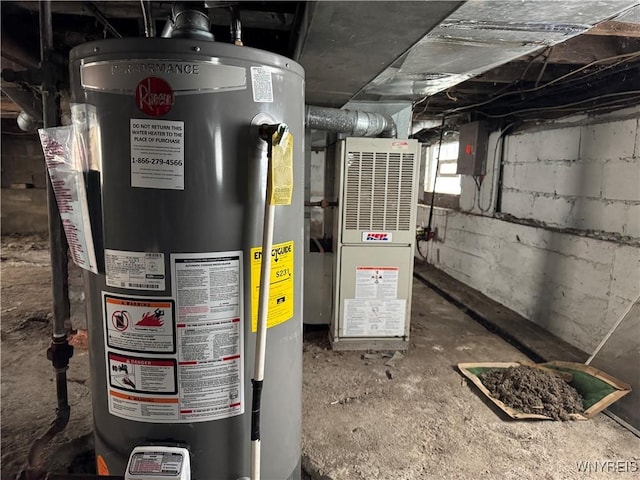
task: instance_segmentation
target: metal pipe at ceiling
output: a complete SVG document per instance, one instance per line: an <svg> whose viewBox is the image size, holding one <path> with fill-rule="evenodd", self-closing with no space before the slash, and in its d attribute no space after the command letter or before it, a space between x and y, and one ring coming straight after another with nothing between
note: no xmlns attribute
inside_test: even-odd
<svg viewBox="0 0 640 480"><path fill-rule="evenodd" d="M117 38L123 38L121 34L117 31L104 15L100 9L90 1L83 2L85 6L105 28L108 31Z"/></svg>
<svg viewBox="0 0 640 480"><path fill-rule="evenodd" d="M151 1L147 0L140 0L143 17L144 22L145 34L146 37L155 37L156 33L155 22L153 17L153 13Z"/></svg>
<svg viewBox="0 0 640 480"><path fill-rule="evenodd" d="M172 11L173 28L170 34L171 38L185 38L205 40L214 40L214 36L210 31L210 23L208 15L204 11L185 3L174 4Z"/></svg>
<svg viewBox="0 0 640 480"><path fill-rule="evenodd" d="M43 117L43 108L41 100L29 89L24 89L19 86L11 85L2 85L1 90L7 97L17 105L28 115L33 118L37 122L41 122Z"/></svg>
<svg viewBox="0 0 640 480"><path fill-rule="evenodd" d="M313 106L308 105L306 108L305 121L308 128L346 134L358 137L373 137L377 136L390 137L397 137L396 125L392 118L384 114L354 110L350 110Z"/></svg>
<svg viewBox="0 0 640 480"><path fill-rule="evenodd" d="M243 46L242 37L242 29L240 17L240 10L238 6L230 6L231 19L231 23L230 28L231 38L234 44L238 46Z"/></svg>

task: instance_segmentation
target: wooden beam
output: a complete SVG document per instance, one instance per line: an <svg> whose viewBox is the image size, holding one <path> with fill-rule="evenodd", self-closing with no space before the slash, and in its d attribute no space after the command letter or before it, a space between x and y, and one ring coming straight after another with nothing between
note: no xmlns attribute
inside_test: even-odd
<svg viewBox="0 0 640 480"><path fill-rule="evenodd" d="M612 36L616 36L636 38L640 38L640 23L633 23L610 20L600 23L587 31L585 35Z"/></svg>
<svg viewBox="0 0 640 480"><path fill-rule="evenodd" d="M3 94L0 98L0 102L1 116L3 118L16 118L22 109L14 103L7 97Z"/></svg>
<svg viewBox="0 0 640 480"><path fill-rule="evenodd" d="M619 36L607 35L596 36L583 34L572 38L551 48L551 52L548 61L549 64L561 64L582 65L623 54L640 51L640 38L624 38ZM546 55L540 55L533 62L541 63L545 61Z"/></svg>

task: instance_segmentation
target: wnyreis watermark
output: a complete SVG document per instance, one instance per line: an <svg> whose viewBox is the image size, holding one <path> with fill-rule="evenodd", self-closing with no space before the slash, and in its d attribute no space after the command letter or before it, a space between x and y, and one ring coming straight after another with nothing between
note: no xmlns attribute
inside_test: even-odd
<svg viewBox="0 0 640 480"><path fill-rule="evenodd" d="M576 462L578 472L583 473L636 473L640 472L640 460L633 459L631 460L585 460Z"/></svg>

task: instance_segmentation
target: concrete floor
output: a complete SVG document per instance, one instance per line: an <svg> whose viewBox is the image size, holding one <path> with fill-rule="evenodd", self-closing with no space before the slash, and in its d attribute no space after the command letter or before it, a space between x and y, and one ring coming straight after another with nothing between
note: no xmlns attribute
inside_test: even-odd
<svg viewBox="0 0 640 480"><path fill-rule="evenodd" d="M334 352L329 349L326 330L311 329L304 334L304 374L303 465L313 480L488 479L513 479L635 478L640 460L640 440L602 414L587 422L514 422L501 417L456 370L456 363L476 361L511 361L524 359L524 355L494 335L418 281L414 285L411 349L393 365L385 365L390 359L380 356L364 359L361 352ZM10 479L26 459L27 447L48 426L54 412L55 392L49 363L44 356L50 332L48 312L50 301L47 243L37 236L24 239L2 238L2 478ZM70 365L69 387L72 412L70 424L45 454L50 471L64 471L73 458L90 448L91 411L87 353L79 343ZM71 278L74 319L79 320L83 307L79 272L74 268ZM593 472L603 460L621 461L623 468L636 470L625 475ZM593 462L582 466L592 473L580 473L577 462Z"/></svg>
<svg viewBox="0 0 640 480"><path fill-rule="evenodd" d="M617 469L636 479L640 465L640 440L601 413L591 421L569 422L535 421L513 421L502 416L455 368L459 362L526 360L525 356L500 338L488 331L419 281L414 284L410 351L392 367L387 365L389 358L362 359L362 352L334 352L328 349L325 332L308 332L305 339L303 444L303 465L314 479L331 480L389 479L398 480L439 479L545 479L628 478L611 470L595 473L596 465L582 464L583 469L591 469L590 473L580 471L579 463L611 460L622 462Z"/></svg>

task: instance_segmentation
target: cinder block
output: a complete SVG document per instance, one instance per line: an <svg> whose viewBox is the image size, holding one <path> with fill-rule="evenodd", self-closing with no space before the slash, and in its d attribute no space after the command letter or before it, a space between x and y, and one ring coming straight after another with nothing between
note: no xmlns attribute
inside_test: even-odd
<svg viewBox="0 0 640 480"><path fill-rule="evenodd" d="M614 245L609 242L587 237L583 237L559 232L549 232L549 237L541 248L550 249L567 256L594 262L600 264L601 267L607 269L613 260Z"/></svg>
<svg viewBox="0 0 640 480"><path fill-rule="evenodd" d="M582 127L582 138L580 148L580 158L584 160L598 160L602 161L616 159L623 159L633 157L636 150L636 144L638 124L638 119L624 120L598 124L586 125Z"/></svg>
<svg viewBox="0 0 640 480"><path fill-rule="evenodd" d="M640 314L640 307L636 304L631 310L610 338L603 350L614 346L615 341L615 347L624 349L623 343L630 343L631 348L637 349L637 326L640 320L638 317ZM606 334L615 324L628 310L635 298L631 300L614 295L610 296L606 318L602 320L605 327ZM626 331L630 333L629 337L626 342L621 340L620 335L624 335ZM639 292L636 292L636 297ZM603 334L600 339L604 337Z"/></svg>
<svg viewBox="0 0 640 480"><path fill-rule="evenodd" d="M603 198L613 200L640 201L640 164L635 162L617 161L610 161L605 164L603 168Z"/></svg>
<svg viewBox="0 0 640 480"><path fill-rule="evenodd" d="M505 145L505 156L508 161L514 163L520 163L535 162L538 160L537 153L537 147L539 140L535 133L525 133L507 136L507 142Z"/></svg>
<svg viewBox="0 0 640 480"><path fill-rule="evenodd" d="M532 218L533 214L533 206L534 198L532 194L528 192L523 192L515 190L511 190L503 189L501 203L502 212L512 215L518 218Z"/></svg>
<svg viewBox="0 0 640 480"><path fill-rule="evenodd" d="M520 165L511 163L505 163L503 166L503 171L502 182L504 187L511 188L516 188L516 175Z"/></svg>
<svg viewBox="0 0 640 480"><path fill-rule="evenodd" d="M640 253L637 247L619 245L614 249L613 264L613 268L610 287L610 294L617 296L630 301L634 301L640 293Z"/></svg>
<svg viewBox="0 0 640 480"><path fill-rule="evenodd" d="M524 191L533 192L538 192L553 193L554 185L554 176L555 166L550 165L539 162L534 162L517 166L514 176L513 188Z"/></svg>
<svg viewBox="0 0 640 480"><path fill-rule="evenodd" d="M563 198L556 198L545 196L537 196L533 202L533 218L554 226L561 228L576 228L572 213L574 202Z"/></svg>
<svg viewBox="0 0 640 480"><path fill-rule="evenodd" d="M640 204L633 205L627 205L626 208L627 208L626 221L622 226L621 233L626 236L629 236L635 238L640 238Z"/></svg>
<svg viewBox="0 0 640 480"><path fill-rule="evenodd" d="M1 196L2 205L1 216L1 226L2 234L23 233L44 233L48 231L48 220L46 189L31 189L21 190L1 189Z"/></svg>
<svg viewBox="0 0 640 480"><path fill-rule="evenodd" d="M602 164L595 162L573 162L568 164L556 165L554 169L552 182L553 186L553 191L559 195L590 197L600 197L602 186Z"/></svg>
<svg viewBox="0 0 640 480"><path fill-rule="evenodd" d="M601 231L629 235L624 231L628 221L628 206L621 202L610 202L597 199L588 199L582 198L577 200L573 212L573 217L576 228L587 230Z"/></svg>
<svg viewBox="0 0 640 480"><path fill-rule="evenodd" d="M540 132L540 141L538 145L538 159L545 161L564 161L568 160L572 161L580 158L580 151L581 127L567 127L557 129L545 130Z"/></svg>

